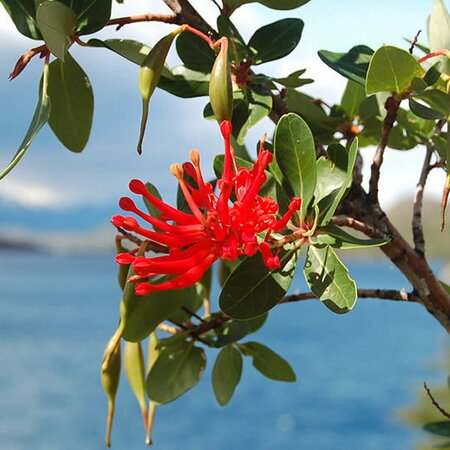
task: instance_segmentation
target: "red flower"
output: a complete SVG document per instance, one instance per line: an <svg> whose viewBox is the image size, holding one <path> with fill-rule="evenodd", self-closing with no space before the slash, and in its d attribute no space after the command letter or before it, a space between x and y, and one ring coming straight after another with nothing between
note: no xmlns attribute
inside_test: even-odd
<svg viewBox="0 0 450 450"><path fill-rule="evenodd" d="M273 269L280 266L278 257L274 255L268 241L272 231L277 232L282 231L294 213L301 206L301 199L293 198L287 211L281 219L277 221L278 204L270 197L261 197L258 192L266 180L265 170L272 160L272 154L263 148L264 142L262 141L257 159L252 169L237 168L233 150L230 145L231 123L225 120L220 127L224 139L225 149L223 175L217 182L218 194L215 193L212 185L204 181L200 167L200 156L194 149L190 153L191 162L171 165L170 171L177 177L184 196L192 214L185 213L168 205L148 192L143 182L133 179L129 185L131 191L142 196L161 212L160 218L153 217L141 211L130 198L123 197L118 204L125 211L132 212L153 226L155 230L150 230L141 226L134 217L114 216L111 222L116 226L138 234L154 242L168 247L169 255L152 257L134 256L128 253L117 255L116 260L119 264L132 264L136 275L128 280L150 279L139 283L135 287L136 294L143 295L156 291L184 288L197 282L213 263L219 258L232 261L242 255L252 256L259 250L267 267ZM170 275L170 279L158 283L160 275ZM184 173L196 183L190 184L184 177ZM257 237L264 233L264 237Z"/></svg>

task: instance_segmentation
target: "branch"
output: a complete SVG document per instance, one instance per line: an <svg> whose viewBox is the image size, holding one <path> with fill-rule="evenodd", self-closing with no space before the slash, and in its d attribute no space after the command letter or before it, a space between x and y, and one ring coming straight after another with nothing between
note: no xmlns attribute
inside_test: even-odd
<svg viewBox="0 0 450 450"><path fill-rule="evenodd" d="M358 289L357 294L359 298L370 298L377 299L398 301L413 302L418 302L419 300L414 293L409 293L404 290L395 290L373 289ZM302 293L290 295L283 298L279 303L289 303L317 298L311 291L306 293Z"/></svg>
<svg viewBox="0 0 450 450"><path fill-rule="evenodd" d="M389 237L384 233L370 225L362 221L358 220L353 217L342 215L339 216L334 216L331 221L332 224L339 226L345 226L356 230L364 234L369 237L377 239L385 239Z"/></svg>
<svg viewBox="0 0 450 450"><path fill-rule="evenodd" d="M178 16L174 14L169 15L165 14L141 14L143 15L129 16L112 19L106 24L108 26L117 25L116 30L118 30L125 25L133 23L154 21L172 24L181 24Z"/></svg>
<svg viewBox="0 0 450 450"><path fill-rule="evenodd" d="M435 399L430 390L425 382L424 383L424 387L428 396L430 399L433 405L439 412L445 416L445 417L450 418L450 414L442 408L439 404Z"/></svg>
<svg viewBox="0 0 450 450"><path fill-rule="evenodd" d="M378 186L380 174L380 169L383 162L384 152L388 142L389 136L395 122L400 105L400 100L393 95L385 101L385 108L387 113L383 123L382 134L381 139L376 151L371 168L371 176L369 184L369 202L378 204Z"/></svg>
<svg viewBox="0 0 450 450"><path fill-rule="evenodd" d="M426 152L420 177L416 187L413 206L412 229L414 244L415 245L414 249L420 257L425 258L425 242L423 230L422 218L423 196L424 187L430 170L430 162L433 150L431 145L427 145Z"/></svg>

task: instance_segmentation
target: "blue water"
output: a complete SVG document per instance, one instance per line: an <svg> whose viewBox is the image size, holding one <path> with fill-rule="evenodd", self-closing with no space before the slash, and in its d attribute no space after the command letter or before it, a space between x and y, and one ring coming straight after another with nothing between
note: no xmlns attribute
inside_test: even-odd
<svg viewBox="0 0 450 450"><path fill-rule="evenodd" d="M438 358L447 339L439 324L419 305L383 301L361 300L353 312L345 316L335 316L318 302L310 301L280 306L273 311L265 328L250 338L267 344L290 361L299 378L295 384L273 382L264 378L246 361L242 380L230 405L223 409L215 403L210 382L212 358L200 384L179 400L157 410L154 437L156 449L218 450L239 449L375 450L412 448L415 433L394 418L396 409L412 402L414 391L424 380L431 381L437 376L429 370L430 361ZM11 252L0 254L0 449L11 450L33 449L42 450L103 449L106 403L99 381L99 367L104 345L117 324L119 292L115 279L115 265L108 256L73 257ZM117 400L117 411L113 433L113 449L145 449L143 429L137 405L123 377ZM408 286L394 269L372 263L349 263L351 273L363 287L401 288ZM295 285L304 290L304 283L300 275Z"/></svg>

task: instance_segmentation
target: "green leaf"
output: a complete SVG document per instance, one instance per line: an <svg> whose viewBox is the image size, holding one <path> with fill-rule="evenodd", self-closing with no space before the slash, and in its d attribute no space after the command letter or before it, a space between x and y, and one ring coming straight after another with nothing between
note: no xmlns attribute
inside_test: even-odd
<svg viewBox="0 0 450 450"><path fill-rule="evenodd" d="M289 10L297 8L309 2L309 0L224 0L224 4L233 10L245 4L250 3L259 3L269 8L279 10Z"/></svg>
<svg viewBox="0 0 450 450"><path fill-rule="evenodd" d="M161 218L162 212L152 204L149 200L144 197L143 199L146 207L150 215L156 218ZM162 201L162 198L158 190L152 183L148 182L144 184L148 192L158 199Z"/></svg>
<svg viewBox="0 0 450 450"><path fill-rule="evenodd" d="M254 64L260 64L279 59L291 53L296 47L300 40L304 26L304 22L300 19L288 18L267 25L257 30L250 39L248 46L251 52L251 58Z"/></svg>
<svg viewBox="0 0 450 450"><path fill-rule="evenodd" d="M158 84L158 87L176 96L183 98L189 98L207 96L209 87L209 74L193 71L183 66L178 66L170 69L166 68L161 77Z"/></svg>
<svg viewBox="0 0 450 450"><path fill-rule="evenodd" d="M347 53L338 53L325 50L318 51L318 54L324 63L343 76L363 86L365 85L365 80L370 60L374 52L371 48L364 45L359 45L352 48Z"/></svg>
<svg viewBox="0 0 450 450"><path fill-rule="evenodd" d="M208 44L200 37L189 32L184 32L177 37L176 45L177 53L187 68L197 71L207 73L211 72L212 67L216 58L214 52Z"/></svg>
<svg viewBox="0 0 450 450"><path fill-rule="evenodd" d="M302 219L306 217L309 204L313 197L316 183L316 157L314 140L311 132L305 121L294 113L289 113L281 118L278 123L275 132L274 142L275 156L276 161L283 174L284 179L288 182L293 192L296 197L302 198L301 215Z"/></svg>
<svg viewBox="0 0 450 450"><path fill-rule="evenodd" d="M409 106L411 111L417 116L424 119L431 120L436 120L442 118L441 114L426 106L421 103L417 102L414 98L409 98Z"/></svg>
<svg viewBox="0 0 450 450"><path fill-rule="evenodd" d="M39 5L36 12L36 20L48 49L57 57L63 61L68 49L71 44L71 36L74 30L77 18L75 13L67 6L55 0L47 0Z"/></svg>
<svg viewBox="0 0 450 450"><path fill-rule="evenodd" d="M215 396L217 401L221 406L225 406L231 399L240 380L242 372L242 355L232 346L230 345L223 348L218 355L212 372L212 382Z"/></svg>
<svg viewBox="0 0 450 450"><path fill-rule="evenodd" d="M320 201L335 191L339 191L342 186L346 183L346 175L348 160L347 150L341 144L331 144L328 148L329 154L332 154L334 159L323 156L318 159L316 163L317 173L317 180L314 195L314 204L319 204ZM343 160L341 165L341 159Z"/></svg>
<svg viewBox="0 0 450 450"><path fill-rule="evenodd" d="M366 90L367 94L385 91L392 91L398 93L402 93L407 91L412 81L416 77L421 77L425 72L421 65L417 61L408 51L392 46L385 45L377 50L371 59L367 74L366 85Z"/></svg>
<svg viewBox="0 0 450 450"><path fill-rule="evenodd" d="M450 437L450 420L445 420L447 421L442 421L434 422L426 424L423 428L427 431L436 435L446 437Z"/></svg>
<svg viewBox="0 0 450 450"><path fill-rule="evenodd" d="M328 245L318 246L310 245L307 254L304 269L305 278L314 295L320 299L333 312L341 314L350 311L355 305L357 298L356 283L348 276L348 270L345 266L339 259L332 248Z"/></svg>
<svg viewBox="0 0 450 450"><path fill-rule="evenodd" d="M126 342L124 350L124 367L129 383L143 413L144 414L147 409L146 403L145 386L145 372L144 357L140 341L136 343L132 342Z"/></svg>
<svg viewBox="0 0 450 450"><path fill-rule="evenodd" d="M428 20L428 40L430 44L430 50L434 51L442 49L450 49L450 16L443 0L434 0L431 14ZM450 60L444 56L439 58L443 65L443 72L450 75Z"/></svg>
<svg viewBox="0 0 450 450"><path fill-rule="evenodd" d="M244 354L244 355L253 357L253 366L263 375L273 380L278 381L292 382L296 381L296 376L290 364L284 359L265 345L255 342L247 342L238 346Z"/></svg>
<svg viewBox="0 0 450 450"><path fill-rule="evenodd" d="M233 134L236 138L238 144L243 146L245 137L250 128L269 115L272 109L272 99L271 95L252 90L247 92L247 97L242 101L235 103L235 107L233 111L232 121L233 127Z"/></svg>
<svg viewBox="0 0 450 450"><path fill-rule="evenodd" d="M425 74L423 78L423 81L429 86L433 85L434 84L439 80L441 75L441 71L439 70L442 64L442 63L438 61L429 68Z"/></svg>
<svg viewBox="0 0 450 450"><path fill-rule="evenodd" d="M382 246L388 242L387 240L379 239L360 239L348 233L341 228L333 225L328 225L319 229L327 234L318 234L316 237L318 243L332 246L333 248L346 249L366 248Z"/></svg>
<svg viewBox="0 0 450 450"><path fill-rule="evenodd" d="M246 45L242 37L239 32L235 26L231 21L230 18L222 14L217 17L217 25L218 31L220 36L224 36L228 38L229 42L229 51L230 59L235 62L238 63L247 58L248 56L248 50Z"/></svg>
<svg viewBox="0 0 450 450"><path fill-rule="evenodd" d="M77 16L77 26L76 31L78 35L84 35L93 33L102 29L110 19L111 13L111 0L65 0L64 3L72 8Z"/></svg>
<svg viewBox="0 0 450 450"><path fill-rule="evenodd" d="M349 119L352 120L359 115L359 110L363 101L366 99L365 91L363 87L359 84L351 80L348 80L347 85L341 100L340 105L345 111Z"/></svg>
<svg viewBox="0 0 450 450"><path fill-rule="evenodd" d="M253 333L257 331L264 325L267 320L268 316L268 313L265 313L265 314L249 320L246 323L248 324L250 331L250 333Z"/></svg>
<svg viewBox="0 0 450 450"><path fill-rule="evenodd" d="M226 346L242 339L251 332L250 327L247 321L231 321L233 320L227 322L220 328L216 330L217 339L214 346L221 347Z"/></svg>
<svg viewBox="0 0 450 450"><path fill-rule="evenodd" d="M339 189L332 192L328 201L329 206L326 209L326 214L324 214L321 220L321 224L324 225L328 223L331 219L340 203L344 197L346 193L352 182L353 176L353 171L356 160L358 149L358 138L355 138L352 142L348 150L347 164L346 171L346 180ZM333 152L329 152L329 155L334 164L338 165L338 156L333 156Z"/></svg>
<svg viewBox="0 0 450 450"><path fill-rule="evenodd" d="M36 20L36 9L34 0L0 0L2 4L13 21L18 31L29 38L39 40L43 38L39 30Z"/></svg>
<svg viewBox="0 0 450 450"><path fill-rule="evenodd" d="M192 343L185 343L179 346L164 348L148 374L147 381L147 391L149 398L160 404L165 404L174 400L197 384L201 377L206 366L206 357L203 349L193 346Z"/></svg>
<svg viewBox="0 0 450 450"><path fill-rule="evenodd" d="M98 47L103 47L108 49L112 51L137 65L141 66L146 57L149 53L152 48L140 42L134 40L124 39L108 39L103 41L99 39L91 39L87 42L89 46Z"/></svg>
<svg viewBox="0 0 450 450"><path fill-rule="evenodd" d="M411 110L420 117L423 117L421 114L416 112L414 109L417 108L417 101L425 103L427 110L431 110L433 116L432 120L436 119L443 118L447 119L450 114L450 95L447 93L437 89L428 89L415 96L410 98L410 103L412 103ZM430 117L424 117L424 118L428 119Z"/></svg>
<svg viewBox="0 0 450 450"><path fill-rule="evenodd" d="M315 80L308 78L299 78L304 74L307 69L302 69L291 73L288 77L278 78L269 78L270 80L280 84L286 87L293 88L297 88L307 84L313 83Z"/></svg>
<svg viewBox="0 0 450 450"><path fill-rule="evenodd" d="M124 332L123 336L125 340L133 342L138 342L144 339L162 322L186 303L188 299L196 295L195 287L191 286L187 288L167 291L154 292L148 295L142 296L135 295L134 290L135 283L127 283L125 286L123 300L121 306L121 318L124 328ZM135 274L131 268L130 268L129 277Z"/></svg>
<svg viewBox="0 0 450 450"><path fill-rule="evenodd" d="M48 66L45 64L41 83L39 90L39 99L31 122L26 134L13 158L8 165L0 174L0 180L4 178L18 163L24 155L35 137L48 120L50 109L50 100L47 94L48 84Z"/></svg>
<svg viewBox="0 0 450 450"><path fill-rule="evenodd" d="M48 93L52 106L49 119L49 124L58 139L70 150L76 152L81 152L86 145L90 134L92 123L94 107L94 100L92 88L89 80L86 74L68 52L65 61L56 60L51 63L49 69L49 82Z"/></svg>
<svg viewBox="0 0 450 450"><path fill-rule="evenodd" d="M264 263L259 253L253 257L247 257L243 261L232 273L226 280L219 298L219 305L222 311L232 318L240 320L250 319L259 316L263 314L275 306L286 294L292 282L295 270L297 259L297 252L293 251L287 251L280 259L281 268L270 270Z"/></svg>

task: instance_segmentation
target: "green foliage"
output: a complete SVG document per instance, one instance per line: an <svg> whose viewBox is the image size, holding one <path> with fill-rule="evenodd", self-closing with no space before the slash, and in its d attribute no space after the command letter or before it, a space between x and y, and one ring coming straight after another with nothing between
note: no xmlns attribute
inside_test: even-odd
<svg viewBox="0 0 450 450"><path fill-rule="evenodd" d="M64 145L70 150L76 152L81 152L87 144L92 126L94 107L94 102L93 91L89 80L86 74L68 52L64 62L60 60L56 60L51 63L49 69L49 82L48 93L51 103L51 109L49 119L49 124L55 134L61 142Z"/></svg>
<svg viewBox="0 0 450 450"><path fill-rule="evenodd" d="M393 46L389 46L385 45L376 51L372 58L368 69L366 83L366 90L367 94L385 91L393 91L400 94L408 90L415 77L421 77L425 72L424 70L414 57L408 52Z"/></svg>
<svg viewBox="0 0 450 450"><path fill-rule="evenodd" d="M428 20L428 25L427 29L430 46L430 50L434 51L442 49L450 49L450 16L443 0L434 0L432 10ZM443 72L450 75L450 60L442 56L440 59L443 65Z"/></svg>
<svg viewBox="0 0 450 450"><path fill-rule="evenodd" d="M215 396L217 401L221 406L225 406L231 399L240 380L242 372L242 355L231 344L222 349L217 356L215 364L212 373L212 382Z"/></svg>
<svg viewBox="0 0 450 450"><path fill-rule="evenodd" d="M164 348L157 358L148 375L146 383L147 393L150 398L159 404L164 404L172 401L196 385L201 377L206 366L206 358L204 350L189 343L183 343L177 346L169 347Z"/></svg>
<svg viewBox="0 0 450 450"><path fill-rule="evenodd" d="M77 18L74 12L64 4L54 0L48 0L39 4L36 13L36 19L37 23L48 49L56 56L63 61L66 53L71 43L71 36L74 30Z"/></svg>
<svg viewBox="0 0 450 450"><path fill-rule="evenodd" d="M309 204L313 197L316 183L316 158L314 140L311 132L305 121L295 114L288 114L280 119L275 132L274 143L276 161L283 175L283 184L288 185L291 192L297 197L302 198L301 217L305 219Z"/></svg>
<svg viewBox="0 0 450 450"><path fill-rule="evenodd" d="M294 50L298 44L300 40L304 25L303 21L299 19L283 19L258 29L250 39L248 44L251 54L251 58L255 64L260 64L279 59L286 56Z"/></svg>
<svg viewBox="0 0 450 450"><path fill-rule="evenodd" d="M325 50L318 51L318 54L324 63L343 76L363 86L365 85L365 80L370 61L373 54L373 50L365 45L360 45L353 47L346 53L338 53Z"/></svg>
<svg viewBox="0 0 450 450"><path fill-rule="evenodd" d="M243 262L238 266L226 280L219 298L219 303L221 310L231 317L239 320L250 319L262 315L274 307L286 294L292 282L294 274L297 258L297 252L288 249L280 258L281 268L277 269L269 270L262 260L259 254L250 258L245 258Z"/></svg>
<svg viewBox="0 0 450 450"><path fill-rule="evenodd" d="M245 356L250 356L252 359L253 366L262 374L268 378L277 381L292 382L296 381L296 376L290 364L275 352L264 345L257 342L247 342L239 345L239 348Z"/></svg>
<svg viewBox="0 0 450 450"><path fill-rule="evenodd" d="M345 313L353 309L357 299L357 295L356 284L349 276L347 269L337 256L333 249L328 245L311 245L308 249L304 267L304 272L305 278L314 295L319 298L332 311L339 314Z"/></svg>

